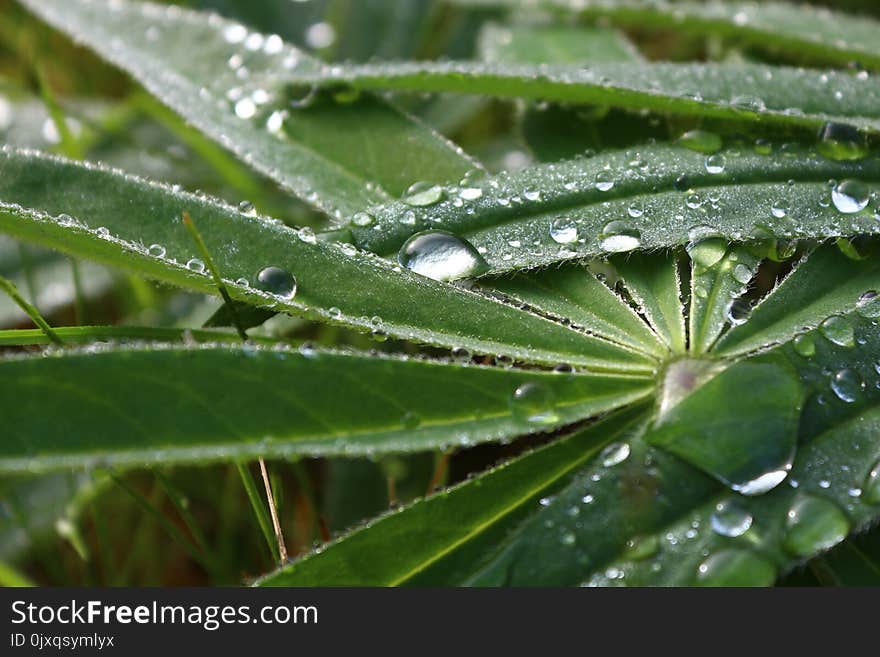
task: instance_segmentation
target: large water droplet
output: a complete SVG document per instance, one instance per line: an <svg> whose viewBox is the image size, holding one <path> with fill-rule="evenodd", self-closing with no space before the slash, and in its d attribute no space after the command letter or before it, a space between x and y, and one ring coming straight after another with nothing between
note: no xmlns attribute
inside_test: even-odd
<svg viewBox="0 0 880 657"><path fill-rule="evenodd" d="M850 529L850 522L842 510L830 500L816 496L802 493L796 497L786 516L786 529L783 544L787 551L799 557L810 557L818 552L826 550L836 545L845 539Z"/></svg>
<svg viewBox="0 0 880 657"><path fill-rule="evenodd" d="M791 466L787 465L786 467L764 473L756 478L746 482L732 485L731 488L735 491L743 495L750 496L755 496L762 495L777 487L787 476Z"/></svg>
<svg viewBox="0 0 880 657"><path fill-rule="evenodd" d="M846 214L851 214L859 212L867 206L870 198L870 192L868 186L859 180L843 180L835 186L832 191L832 201L837 210Z"/></svg>
<svg viewBox="0 0 880 657"><path fill-rule="evenodd" d="M852 324L846 317L834 315L828 318L820 324L820 331L824 337L836 345L846 347L853 347L855 343L854 336L854 329Z"/></svg>
<svg viewBox="0 0 880 657"><path fill-rule="evenodd" d="M813 335L808 333L800 335L794 338L793 343L793 349L800 355L806 358L812 357L815 353L815 341Z"/></svg>
<svg viewBox="0 0 880 657"><path fill-rule="evenodd" d="M862 159L868 155L869 149L866 135L854 126L838 123L828 122L819 131L817 147L818 152L828 159L842 161Z"/></svg>
<svg viewBox="0 0 880 657"><path fill-rule="evenodd" d="M831 382L830 386L835 395L842 401L849 403L855 402L858 398L864 387L864 383L860 377L854 370L848 369L841 369L832 376Z"/></svg>
<svg viewBox="0 0 880 657"><path fill-rule="evenodd" d="M578 237L577 230L577 224L573 219L565 217L560 217L553 221L550 228L550 236L556 243L563 244L570 244L576 242Z"/></svg>
<svg viewBox="0 0 880 657"><path fill-rule="evenodd" d="M728 537L737 537L742 535L751 527L753 520L752 515L736 500L727 500L717 504L710 518L710 523L712 528L717 534Z"/></svg>
<svg viewBox="0 0 880 657"><path fill-rule="evenodd" d="M186 264L187 269L194 272L199 273L204 273L206 268L205 263L201 260L197 258L191 258Z"/></svg>
<svg viewBox="0 0 880 657"><path fill-rule="evenodd" d="M402 245L398 254L398 261L400 265L421 275L440 281L450 281L482 274L489 270L489 266L476 249L467 241L449 232L438 230L431 230L418 233L412 236Z"/></svg>
<svg viewBox="0 0 880 657"><path fill-rule="evenodd" d="M599 237L599 245L602 250L609 253L618 253L630 251L639 247L641 243L641 235L639 231L620 221L612 221L605 225L602 232Z"/></svg>
<svg viewBox="0 0 880 657"><path fill-rule="evenodd" d="M721 137L714 133L702 130L692 130L680 136L678 143L691 150L707 154L713 154L722 148L722 141Z"/></svg>
<svg viewBox="0 0 880 657"><path fill-rule="evenodd" d="M401 200L408 205L420 207L433 205L443 199L445 192L441 186L427 182L417 182L409 186Z"/></svg>
<svg viewBox="0 0 880 657"><path fill-rule="evenodd" d="M550 425L556 423L561 419L555 409L555 399L550 389L541 384L529 382L522 384L516 388L511 396L509 405L513 416L519 420L530 424L543 425Z"/></svg>
<svg viewBox="0 0 880 657"><path fill-rule="evenodd" d="M860 316L871 319L880 317L880 296L874 289L861 294L857 302L856 311Z"/></svg>
<svg viewBox="0 0 880 657"><path fill-rule="evenodd" d="M613 175L610 171L600 171L595 178L594 185L597 190L604 192L611 190L615 185Z"/></svg>
<svg viewBox="0 0 880 657"><path fill-rule="evenodd" d="M713 266L723 258L727 250L727 243L724 239L718 238L709 238L689 243L686 248L688 254L690 258L698 268L707 269Z"/></svg>
<svg viewBox="0 0 880 657"><path fill-rule="evenodd" d="M611 467L624 461L630 456L630 445L627 443L613 443L605 448L601 453L599 457L604 467Z"/></svg>
<svg viewBox="0 0 880 657"><path fill-rule="evenodd" d="M715 154L707 157L705 161L705 168L708 173L715 175L723 173L726 165L726 158L720 154Z"/></svg>
<svg viewBox="0 0 880 657"><path fill-rule="evenodd" d="M297 283L295 277L289 272L277 266L269 266L264 268L258 273L256 278L255 287L264 291L285 299L290 299L294 297L297 289Z"/></svg>
<svg viewBox="0 0 880 657"><path fill-rule="evenodd" d="M351 222L354 225L360 227L367 227L373 224L375 220L373 216L366 212L358 212L353 215Z"/></svg>
<svg viewBox="0 0 880 657"><path fill-rule="evenodd" d="M701 586L713 587L756 586L761 587L773 585L776 578L776 568L770 561L751 551L735 549L717 551L700 564L697 570L697 584Z"/></svg>

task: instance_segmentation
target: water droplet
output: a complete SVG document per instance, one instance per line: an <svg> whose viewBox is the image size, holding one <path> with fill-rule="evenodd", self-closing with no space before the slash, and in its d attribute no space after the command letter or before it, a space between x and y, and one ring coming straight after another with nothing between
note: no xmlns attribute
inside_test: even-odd
<svg viewBox="0 0 880 657"><path fill-rule="evenodd" d="M733 490L743 495L750 496L755 496L762 495L777 487L787 476L790 469L790 464L788 467L772 471L765 473L750 481L742 484L737 484L730 486Z"/></svg>
<svg viewBox="0 0 880 657"><path fill-rule="evenodd" d="M523 193L524 199L531 201L540 201L542 196L540 190L532 189L526 189Z"/></svg>
<svg viewBox="0 0 880 657"><path fill-rule="evenodd" d="M526 423L540 425L550 425L559 422L560 418L554 407L555 401L552 392L540 383L523 383L515 389L510 399L510 409L515 418Z"/></svg>
<svg viewBox="0 0 880 657"><path fill-rule="evenodd" d="M623 462L630 456L630 445L627 443L614 443L609 445L600 453L599 457L604 467L611 467Z"/></svg>
<svg viewBox="0 0 880 657"><path fill-rule="evenodd" d="M409 186L401 200L408 205L420 207L429 206L435 204L444 198L445 193L442 187L433 183L427 182L417 182Z"/></svg>
<svg viewBox="0 0 880 657"><path fill-rule="evenodd" d="M563 244L570 244L576 242L578 237L577 230L577 225L574 220L566 217L560 217L553 221L550 228L550 236L556 243Z"/></svg>
<svg viewBox="0 0 880 657"><path fill-rule="evenodd" d="M736 500L727 500L717 504L710 518L710 523L714 532L720 535L728 537L737 537L742 535L751 527L753 520L752 515Z"/></svg>
<svg viewBox="0 0 880 657"><path fill-rule="evenodd" d="M746 95L735 96L731 101L731 105L737 108L757 112L761 112L765 110L766 106L763 100L756 96Z"/></svg>
<svg viewBox="0 0 880 657"><path fill-rule="evenodd" d="M688 208L696 210L703 206L703 199L699 194L695 193L689 193L685 200L685 203Z"/></svg>
<svg viewBox="0 0 880 657"><path fill-rule="evenodd" d="M615 183L614 181L613 174L609 171L601 171L595 175L594 185L597 190L604 192L609 191L613 188Z"/></svg>
<svg viewBox="0 0 880 657"><path fill-rule="evenodd" d="M707 157L705 161L705 168L708 173L713 174L722 174L726 165L726 158L720 154L715 154Z"/></svg>
<svg viewBox="0 0 880 657"><path fill-rule="evenodd" d="M251 119L257 114L257 105L250 97L246 97L237 101L234 106L234 111L237 117L241 119Z"/></svg>
<svg viewBox="0 0 880 657"><path fill-rule="evenodd" d="M880 317L880 295L875 291L871 290L864 293L860 296L857 302L856 311L860 316L871 319Z"/></svg>
<svg viewBox="0 0 880 657"><path fill-rule="evenodd" d="M451 353L452 359L458 362L467 363L471 361L472 356L469 350L463 347L457 347L453 349L452 348Z"/></svg>
<svg viewBox="0 0 880 657"><path fill-rule="evenodd" d="M244 214L252 215L256 215L256 209L253 203L247 200L242 200L238 206L239 211Z"/></svg>
<svg viewBox="0 0 880 657"><path fill-rule="evenodd" d="M722 148L722 141L721 137L714 133L702 130L692 130L680 136L678 143L691 150L706 154L713 154Z"/></svg>
<svg viewBox="0 0 880 657"><path fill-rule="evenodd" d="M868 186L861 181L849 179L842 181L835 186L832 191L832 201L837 210L846 214L851 214L859 212L867 206L870 198L870 194Z"/></svg>
<svg viewBox="0 0 880 657"><path fill-rule="evenodd" d="M727 250L727 243L724 239L718 238L709 238L689 243L686 248L688 255L698 268L707 269L713 266L723 258Z"/></svg>
<svg viewBox="0 0 880 657"><path fill-rule="evenodd" d="M828 122L819 130L817 149L820 154L830 160L843 161L862 159L867 156L869 152L868 141L866 135L854 126L838 123Z"/></svg>
<svg viewBox="0 0 880 657"><path fill-rule="evenodd" d="M796 336L793 341L793 348L795 352L804 357L809 358L815 354L815 341L812 334L801 334L803 335Z"/></svg>
<svg viewBox="0 0 880 657"><path fill-rule="evenodd" d="M859 395L864 388L864 383L856 372L850 369L841 369L832 376L831 382L830 386L835 395L842 401L848 403L852 403L857 400Z"/></svg>
<svg viewBox="0 0 880 657"><path fill-rule="evenodd" d="M786 529L783 543L786 550L799 557L810 557L818 552L826 550L836 545L845 539L850 529L850 522L842 510L829 499L802 493L797 495L786 516Z"/></svg>
<svg viewBox="0 0 880 657"><path fill-rule="evenodd" d="M450 281L482 274L489 270L489 266L483 258L469 242L449 232L437 230L431 230L418 233L410 237L402 246L398 254L398 263L418 274L440 281Z"/></svg>
<svg viewBox="0 0 880 657"><path fill-rule="evenodd" d="M739 298L733 301L728 308L727 313L727 318L731 325L736 326L743 324L747 321L751 313L752 307L748 300Z"/></svg>
<svg viewBox="0 0 880 657"><path fill-rule="evenodd" d="M336 40L336 33L335 29L331 24L322 21L313 24L308 27L305 33L305 42L310 48L318 50L327 48L334 44Z"/></svg>
<svg viewBox="0 0 880 657"><path fill-rule="evenodd" d="M844 347L853 347L855 343L853 325L846 317L834 315L828 318L820 324L820 331L824 337L834 344Z"/></svg>
<svg viewBox="0 0 880 657"><path fill-rule="evenodd" d="M638 218L644 215L644 205L638 201L633 201L629 206L627 211L629 216L632 218Z"/></svg>
<svg viewBox="0 0 880 657"><path fill-rule="evenodd" d="M356 226L363 227L371 226L374 222L374 218L371 214L364 212L358 212L353 215L351 223Z"/></svg>
<svg viewBox="0 0 880 657"><path fill-rule="evenodd" d="M626 558L637 561L649 558L658 552L660 545L660 539L655 535L646 535L648 536L636 537L627 540L626 545L625 554Z"/></svg>
<svg viewBox="0 0 880 657"><path fill-rule="evenodd" d="M468 201L476 200L482 197L483 193L482 189L475 187L464 187L459 191L459 195L461 199Z"/></svg>
<svg viewBox="0 0 880 657"><path fill-rule="evenodd" d="M697 584L701 586L712 587L754 586L763 587L772 585L776 578L776 568L770 561L751 551L735 549L727 549L714 553L698 566L697 573Z"/></svg>
<svg viewBox="0 0 880 657"><path fill-rule="evenodd" d="M618 253L630 251L639 247L641 243L641 232L620 221L613 221L605 225L602 232L599 237L599 244L600 248L609 253Z"/></svg>
<svg viewBox="0 0 880 657"><path fill-rule="evenodd" d="M186 264L187 269L194 272L199 273L204 273L205 269L205 263L201 260L197 258L191 258Z"/></svg>
<svg viewBox="0 0 880 657"><path fill-rule="evenodd" d="M771 214L776 218L784 218L787 214L789 210L789 206L788 202L784 199L778 199L772 203L771 208Z"/></svg>
<svg viewBox="0 0 880 657"><path fill-rule="evenodd" d="M297 283L295 277L289 272L279 267L273 266L264 267L257 275L256 280L256 287L262 290L285 299L290 299L294 297L297 289Z"/></svg>
<svg viewBox="0 0 880 657"><path fill-rule="evenodd" d="M747 265L740 263L735 266L732 271L733 278L738 282L744 285L748 284L751 280L753 275L752 269Z"/></svg>
<svg viewBox="0 0 880 657"><path fill-rule="evenodd" d="M873 504L880 504L880 461L877 461L869 472L862 487L862 498L866 503Z"/></svg>
<svg viewBox="0 0 880 657"><path fill-rule="evenodd" d="M153 244L148 247L148 251L150 255L159 258L164 258L166 254L166 249L163 245L159 244Z"/></svg>

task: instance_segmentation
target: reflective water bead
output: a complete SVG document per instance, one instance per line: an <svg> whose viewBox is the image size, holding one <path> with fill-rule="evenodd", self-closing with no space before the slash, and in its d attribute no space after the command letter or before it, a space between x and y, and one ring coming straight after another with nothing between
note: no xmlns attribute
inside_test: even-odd
<svg viewBox="0 0 880 657"><path fill-rule="evenodd" d="M867 206L870 199L870 192L868 186L861 181L849 179L839 182L832 190L832 201L837 210L845 214L851 214L859 212Z"/></svg>
<svg viewBox="0 0 880 657"><path fill-rule="evenodd" d="M864 388L864 383L857 373L850 369L841 369L832 376L830 387L838 399L847 403L853 403L858 399L859 395Z"/></svg>
<svg viewBox="0 0 880 657"><path fill-rule="evenodd" d="M450 281L482 274L489 270L489 266L477 250L467 241L449 232L438 230L431 230L418 233L410 237L401 247L398 254L398 261L400 265L418 274L440 281Z"/></svg>
<svg viewBox="0 0 880 657"><path fill-rule="evenodd" d="M551 224L550 229L550 236L553 241L560 244L570 244L576 242L578 237L577 230L577 224L573 219L565 217L555 219Z"/></svg>
<svg viewBox="0 0 880 657"><path fill-rule="evenodd" d="M596 189L603 192L610 191L615 185L613 175L610 171L601 171L595 175L594 185Z"/></svg>
<svg viewBox="0 0 880 657"><path fill-rule="evenodd" d="M269 293L285 299L290 299L294 297L297 289L297 283L295 277L289 272L277 266L268 266L259 271L256 277L255 287Z"/></svg>
<svg viewBox="0 0 880 657"><path fill-rule="evenodd" d="M370 214L366 212L358 212L353 215L351 222L354 225L360 227L366 227L372 225L374 222L374 217Z"/></svg>
<svg viewBox="0 0 880 657"><path fill-rule="evenodd" d="M752 526L753 518L749 511L736 500L727 500L717 504L710 518L710 524L714 532L720 535L728 537L738 537L745 533Z"/></svg>
<svg viewBox="0 0 880 657"><path fill-rule="evenodd" d="M722 141L721 137L714 133L708 131L696 129L687 132L679 138L678 143L691 150L707 154L713 154L722 148Z"/></svg>
<svg viewBox="0 0 880 657"><path fill-rule="evenodd" d="M727 250L728 246L726 240L719 238L709 238L691 242L687 245L686 250L691 260L699 267L703 269L707 269L713 266L723 258Z"/></svg>
<svg viewBox="0 0 880 657"><path fill-rule="evenodd" d="M705 161L705 168L708 173L713 174L722 174L726 165L726 158L720 154L715 154L707 157Z"/></svg>
<svg viewBox="0 0 880 657"><path fill-rule="evenodd" d="M641 243L641 235L639 231L620 221L612 221L605 225L602 232L599 237L599 245L601 249L609 253L617 253L630 251L639 247Z"/></svg>
<svg viewBox="0 0 880 657"><path fill-rule="evenodd" d="M871 319L880 317L880 296L876 291L872 290L864 293L860 296L857 302L856 311L860 316Z"/></svg>
<svg viewBox="0 0 880 657"><path fill-rule="evenodd" d="M834 344L844 347L853 347L855 343L854 336L854 329L852 323L846 317L835 315L828 318L821 323L819 329L824 337Z"/></svg>
<svg viewBox="0 0 880 657"><path fill-rule="evenodd" d="M404 194L402 201L408 205L420 207L429 206L437 203L444 198L445 192L441 186L427 182L416 182L409 187Z"/></svg>
<svg viewBox="0 0 880 657"><path fill-rule="evenodd" d="M601 453L599 457L604 467L611 467L624 461L630 456L630 445L627 443L613 443L605 448Z"/></svg>
<svg viewBox="0 0 880 657"><path fill-rule="evenodd" d="M538 383L529 382L520 385L516 388L510 398L509 406L513 416L519 420L530 424L543 425L548 425L558 423L560 418L555 409L555 401L552 392L546 387Z"/></svg>
<svg viewBox="0 0 880 657"><path fill-rule="evenodd" d="M197 258L191 258L186 264L187 269L194 272L199 273L204 273L205 269L205 263L201 260Z"/></svg>
<svg viewBox="0 0 880 657"><path fill-rule="evenodd" d="M832 122L828 122L820 129L816 148L821 155L831 160L842 161L862 159L868 155L869 151L867 136L855 126Z"/></svg>
<svg viewBox="0 0 880 657"><path fill-rule="evenodd" d="M815 341L812 334L808 333L809 334L803 334L795 337L793 341L793 347L794 351L805 358L809 358L815 355Z"/></svg>

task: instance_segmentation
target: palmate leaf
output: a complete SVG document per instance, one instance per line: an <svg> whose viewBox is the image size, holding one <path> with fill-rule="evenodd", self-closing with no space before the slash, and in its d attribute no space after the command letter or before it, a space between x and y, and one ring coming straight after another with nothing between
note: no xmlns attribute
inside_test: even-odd
<svg viewBox="0 0 880 657"><path fill-rule="evenodd" d="M195 220L233 298L254 305L411 340L490 355L503 354L511 358L553 364L561 362L607 370L651 372L652 361L642 355L539 316L468 291L412 274L348 245L318 243L311 232L294 230L211 200L94 165L78 164L36 153L6 149L0 152L0 228L13 235L83 257L98 260L165 282L208 293L217 291L180 216L186 210ZM296 289L258 289L257 274L268 266L277 267L295 277Z"/></svg>
<svg viewBox="0 0 880 657"><path fill-rule="evenodd" d="M39 16L134 76L153 94L205 133L262 173L274 179L301 198L337 218L353 214L365 206L399 194L417 179L455 180L478 165L450 143L420 123L373 97L337 99L303 90L291 97L283 85L292 67L319 68L319 62L273 35L264 35L213 14L198 13L174 7L123 0L23 0L23 4Z"/></svg>
<svg viewBox="0 0 880 657"><path fill-rule="evenodd" d="M857 161L838 162L826 159L810 149L792 146L774 148L768 156L755 151L752 144L738 143L710 156L678 145L653 145L601 154L594 157L536 166L519 172L504 173L458 187L450 187L436 194L437 202L417 208L401 201L371 208L372 226L350 228L357 244L374 252L393 253L412 232L435 226L457 234L473 243L496 272L546 265L557 261L638 249L670 248L714 236L735 241L775 238L824 238L878 232L880 224L875 218L878 208L866 196L880 187L880 157L873 155ZM828 180L844 181L850 179L864 182L861 211L837 210Z"/></svg>
<svg viewBox="0 0 880 657"><path fill-rule="evenodd" d="M674 2L659 0L453 0L456 4L476 7L538 8L572 12L590 18L601 18L640 29L674 29L679 32L698 34L717 34L731 37L763 50L786 54L796 58L810 57L816 60L845 65L855 60L873 66L880 66L880 49L876 37L880 23L867 17L849 15L825 9L780 2Z"/></svg>
<svg viewBox="0 0 880 657"><path fill-rule="evenodd" d="M537 372L361 354L250 346L205 346L194 348L154 345L63 352L49 358L10 358L0 364L0 398L10 428L0 448L0 471L33 471L75 466L187 462L301 454L328 455L358 455L424 450L510 439L524 433L551 430L645 398L652 391L652 381L640 377Z"/></svg>
<svg viewBox="0 0 880 657"><path fill-rule="evenodd" d="M789 480L763 495L739 496L720 483L712 467L728 468L728 441L706 439L699 454L684 448L681 459L651 444L693 437L694 428L677 421L661 425L664 436L638 430L645 422L631 423L627 433L603 424L546 448L367 526L262 579L264 585L354 584L481 585L629 585L767 585L800 562L831 547L878 518L876 481L870 475L880 456L874 361L880 339L880 330L869 321L849 317L858 339L853 347L842 347L823 339L809 359L798 354L791 345L729 369L686 399L692 412L712 414L710 424L700 423L698 432L715 432L726 424L735 433L754 397L733 392L737 386L762 386L762 403L790 417L799 403L790 396L805 399L799 427L756 424L737 434L750 440L749 461L765 454L769 468L774 455L760 444L778 451L780 429L798 446ZM849 369L866 385L856 385L851 403L830 392L828 370L837 371ZM486 514L458 525L445 519L479 504L486 504ZM384 561L381 569L370 571L365 565L387 551L412 555L412 559ZM545 461L553 455L569 460L565 478L554 478ZM597 443L585 458L582 447L575 455L565 454L566 447L589 439L606 446L599 457ZM790 392L782 393L777 385L781 371L796 372ZM726 387L732 393L728 404L716 405L713 398ZM515 477L520 481L520 497L511 497L507 482Z"/></svg>
<svg viewBox="0 0 880 657"><path fill-rule="evenodd" d="M291 82L332 87L347 85L355 89L427 92L451 92L569 103L591 104L762 124L793 128L815 128L830 120L850 123L875 133L880 131L880 117L877 113L880 85L875 78L854 76L848 73L752 64L601 63L587 66L505 64L466 62L389 62L360 65L332 65L323 69L295 71L291 74Z"/></svg>

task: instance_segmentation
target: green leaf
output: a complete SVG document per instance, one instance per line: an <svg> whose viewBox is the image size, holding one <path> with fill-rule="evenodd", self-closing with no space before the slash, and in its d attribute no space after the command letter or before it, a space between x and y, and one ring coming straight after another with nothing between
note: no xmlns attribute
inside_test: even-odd
<svg viewBox="0 0 880 657"><path fill-rule="evenodd" d="M608 340L656 357L662 357L665 352L663 344L631 307L586 267L577 262L556 268L549 268L532 272L515 273L512 277L498 278L489 281L491 288L542 312L570 322Z"/></svg>
<svg viewBox="0 0 880 657"><path fill-rule="evenodd" d="M859 212L843 213L832 202L828 180L864 180L869 193L880 185L880 158L873 155L859 161L839 162L826 159L807 149L790 145L764 156L745 143L735 143L726 149L709 156L680 146L656 145L605 153L594 157L538 166L520 172L498 175L460 187L445 188L445 197L430 206L413 207L399 201L371 209L375 224L368 228L351 227L358 246L380 253L393 253L412 232L436 225L470 240L496 272L545 265L562 260L588 256L605 256L622 250L669 248L712 236L737 241L772 237L819 238L878 232L880 225L870 203ZM785 216L777 217L773 209L782 204Z"/></svg>
<svg viewBox="0 0 880 657"><path fill-rule="evenodd" d="M218 293L207 271L199 272L198 252L180 217L184 210L192 214L233 299L256 305L387 335L485 354L503 354L515 359L618 370L651 371L653 366L642 356L560 324L451 285L442 284L395 267L349 245L323 244L309 230L297 231L259 217L249 216L218 202L93 165L78 164L35 153L5 149L0 152L0 229L24 239L127 269L152 278L207 293ZM271 293L256 287L258 273L268 266L278 267L295 277L296 292L286 289Z"/></svg>
<svg viewBox="0 0 880 657"><path fill-rule="evenodd" d="M609 19L617 24L641 29L672 29L678 32L727 36L764 50L800 58L804 57L846 65L855 60L874 66L880 65L880 49L876 37L880 29L880 23L868 17L848 15L826 9L776 2L749 3L739 2L645 2L622 0L452 0L457 4L478 7L539 7L577 13L584 17Z"/></svg>
<svg viewBox="0 0 880 657"><path fill-rule="evenodd" d="M603 445L633 429L641 419L641 413L630 411L612 417L594 426L500 466L470 481L413 504L402 512L389 514L313 553L264 577L257 584L261 586L338 586L443 585L456 581L454 573L460 575L494 552L498 540L539 504L539 500L561 488L587 460L596 454ZM389 550L398 550L398 558L386 559Z"/></svg>
<svg viewBox="0 0 880 657"><path fill-rule="evenodd" d="M681 299L682 292L677 260L667 254L642 254L638 253L616 260L615 265L623 280L627 290L639 309L673 354L682 354L686 351L687 339Z"/></svg>
<svg viewBox="0 0 880 657"><path fill-rule="evenodd" d="M327 67L322 70L305 70L292 73L292 81L329 87L348 85L355 89L427 92L452 92L570 103L580 103L797 128L817 128L827 121L846 122L873 132L880 132L880 116L877 109L880 98L880 83L872 77L854 76L848 73L752 64L600 63L588 67L557 65L516 65L469 62L399 62Z"/></svg>
<svg viewBox="0 0 880 657"><path fill-rule="evenodd" d="M691 269L689 323L689 346L691 353L698 355L709 351L721 333L729 326L730 316L737 299L746 291L749 282L754 276L760 261L746 246L730 246L723 239L709 238L690 244Z"/></svg>
<svg viewBox="0 0 880 657"><path fill-rule="evenodd" d="M795 371L776 364L741 362L733 365L701 385L680 401L669 408L662 408L654 426L648 430L644 438L647 443L665 449L744 494L757 494L776 484L790 468L796 447L798 419L802 404L802 393ZM686 386L693 385L694 374L686 360L668 366L664 385Z"/></svg>
<svg viewBox="0 0 880 657"><path fill-rule="evenodd" d="M341 101L331 96L303 90L299 108L290 108L291 92L283 86L294 67L313 69L321 64L273 35L262 35L218 16L148 3L108 0L85 2L81 0L22 0L30 10L135 77L158 98L260 172L272 178L306 201L338 219L400 193L416 180L450 181L478 166L459 149L413 119L371 97Z"/></svg>
<svg viewBox="0 0 880 657"><path fill-rule="evenodd" d="M880 259L875 256L859 260L846 256L834 244L815 249L776 289L757 305L747 322L733 328L719 340L714 352L723 355L739 355L769 345L788 341L797 334L816 327L833 315L850 312L858 306L863 294L880 289Z"/></svg>
<svg viewBox="0 0 880 657"><path fill-rule="evenodd" d="M560 26L512 25L487 24L481 33L479 48L482 61L493 63L516 64L592 64L603 62L637 61L641 58L631 43L619 33L612 30L599 28Z"/></svg>
<svg viewBox="0 0 880 657"><path fill-rule="evenodd" d="M51 358L12 358L0 364L0 401L11 429L0 448L0 471L44 470L83 465L193 462L295 454L334 455L414 451L513 438L524 433L547 431L634 402L651 393L650 380L624 376L556 374L369 355L276 348L221 346L195 348L151 346L63 352Z"/></svg>

